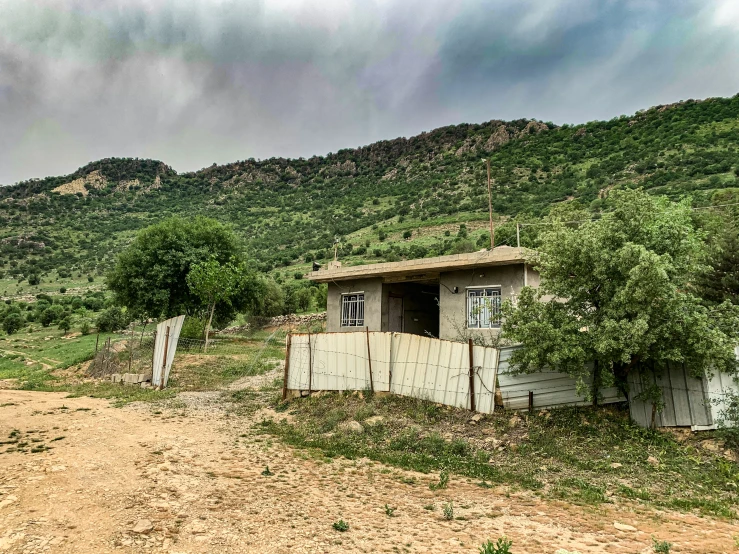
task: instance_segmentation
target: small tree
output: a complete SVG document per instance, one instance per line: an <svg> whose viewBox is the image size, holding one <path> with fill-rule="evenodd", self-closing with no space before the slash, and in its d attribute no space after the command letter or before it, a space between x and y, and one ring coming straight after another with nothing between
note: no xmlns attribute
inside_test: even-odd
<svg viewBox="0 0 739 554"><path fill-rule="evenodd" d="M192 292L200 298L207 308L208 318L205 327L205 352L208 348L210 327L217 304L222 303L230 304L233 296L237 290L239 283L245 272L243 266L237 266L230 262L222 265L214 258L191 267L192 268L187 276L187 282Z"/></svg>
<svg viewBox="0 0 739 554"><path fill-rule="evenodd" d="M58 328L65 334L68 332L71 327L71 322L69 317L68 316L61 319L58 324Z"/></svg>
<svg viewBox="0 0 739 554"><path fill-rule="evenodd" d="M512 365L522 371L535 371L546 366L575 376L581 386L590 381L593 402L597 403L599 390L604 386L617 385L627 394L626 377L636 367L663 366L669 362L684 363L697 377L709 370L736 371L733 349L739 328L736 308L727 303L710 311L688 289L690 280L700 269L702 241L692 224L690 206L686 203L674 204L663 198L651 196L641 191L613 191L611 195L612 211L603 214L602 218L573 225L570 220L587 219L586 214L554 213L541 233L538 253L529 260L540 271L541 285L538 290L526 287L522 290L515 308L510 301L504 304L503 332L505 337L524 346L513 354Z"/></svg>

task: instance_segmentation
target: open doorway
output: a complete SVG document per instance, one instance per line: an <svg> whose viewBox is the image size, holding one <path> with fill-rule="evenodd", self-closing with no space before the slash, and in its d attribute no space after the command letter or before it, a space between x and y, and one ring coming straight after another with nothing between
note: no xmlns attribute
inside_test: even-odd
<svg viewBox="0 0 739 554"><path fill-rule="evenodd" d="M439 285L435 284L416 282L383 284L385 304L386 308L383 314L383 330L438 337L439 329Z"/></svg>

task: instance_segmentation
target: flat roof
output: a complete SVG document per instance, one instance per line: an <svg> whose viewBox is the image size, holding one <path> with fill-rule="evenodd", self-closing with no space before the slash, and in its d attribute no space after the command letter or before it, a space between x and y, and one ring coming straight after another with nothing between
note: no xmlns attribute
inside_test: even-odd
<svg viewBox="0 0 739 554"><path fill-rule="evenodd" d="M409 281L434 279L441 272L487 266L520 264L525 262L528 249L505 246L501 246L491 250L482 250L477 252L383 263L352 266L322 268L305 275L309 279L318 283L376 277L381 277L386 280Z"/></svg>

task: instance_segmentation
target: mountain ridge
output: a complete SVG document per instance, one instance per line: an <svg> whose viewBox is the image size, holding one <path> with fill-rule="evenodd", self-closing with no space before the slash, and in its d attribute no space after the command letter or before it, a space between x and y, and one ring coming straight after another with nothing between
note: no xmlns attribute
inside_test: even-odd
<svg viewBox="0 0 739 554"><path fill-rule="evenodd" d="M342 239L341 253L351 263L369 258L379 260L440 254L484 244L483 228L451 233L452 228L487 217L487 191L484 158L491 159L494 210L499 225L512 216L538 218L555 204L574 200L596 212L605 206L609 190L621 187L639 187L675 198L691 195L696 203L710 203L716 194L733 194L739 174L739 96L662 105L610 120L560 126L529 119L444 126L409 138L400 137L309 158L248 159L179 174L163 161L133 158L107 158L86 164L70 175L28 180L0 188L0 240L9 239L0 246L0 270L15 278L61 268L102 273L138 229L170 215L207 215L233 225L243 238L247 254L264 271L330 257L335 236ZM23 252L13 243L44 242L43 251Z"/></svg>

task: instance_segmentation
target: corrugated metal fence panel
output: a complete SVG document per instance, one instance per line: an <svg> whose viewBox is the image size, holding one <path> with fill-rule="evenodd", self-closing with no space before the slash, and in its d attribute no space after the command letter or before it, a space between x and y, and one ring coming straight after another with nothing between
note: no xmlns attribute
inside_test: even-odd
<svg viewBox="0 0 739 554"><path fill-rule="evenodd" d="M164 374L164 385L166 386L172 364L175 354L180 332L184 321L185 316L181 315L161 322L157 325L156 336L153 358L152 379L152 385L157 386L161 385L162 374ZM165 341L167 348L167 362L165 366L164 362L164 355Z"/></svg>
<svg viewBox="0 0 739 554"><path fill-rule="evenodd" d="M469 407L469 345L403 333L370 332L369 337L374 387L376 391L389 391L398 394L464 408ZM307 334L292 334L288 381L288 389L306 391L309 387L308 372L312 366L310 389L315 390L361 390L369 388L369 369L366 332L352 333L329 333L310 335L310 349ZM497 364L497 352L494 348L474 347L473 360L475 367L475 398L477 411L491 413L494 408L495 375Z"/></svg>
<svg viewBox="0 0 739 554"><path fill-rule="evenodd" d="M511 368L509 362L512 352L521 347L508 347L500 349L500 360L498 368L498 381L505 408L516 410L528 408L529 391L533 391L533 403L535 408L547 408L561 406L568 406L587 405L592 402L577 393L576 380L567 374L545 370L533 373L517 374L511 373ZM622 402L626 400L614 386L601 391L602 396L600 403L604 404Z"/></svg>
<svg viewBox="0 0 739 554"><path fill-rule="evenodd" d="M713 410L704 380L690 376L684 364L676 364L670 363L667 368L654 371L631 372L629 376L630 402L630 411L632 419L638 424L644 427L652 427L652 402L637 399L638 395L654 383L660 388L664 405L662 411L655 414L655 427L677 427L684 426L710 428L714 426Z"/></svg>
<svg viewBox="0 0 739 554"><path fill-rule="evenodd" d="M348 333L293 334L291 338L290 369L287 388L296 390L365 390L370 388L370 373L367 338L366 332ZM369 332L369 350L371 354L373 383L376 391L387 391L389 387L389 346L390 338L388 333ZM313 369L309 380L309 368Z"/></svg>

